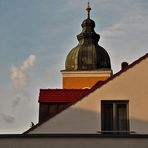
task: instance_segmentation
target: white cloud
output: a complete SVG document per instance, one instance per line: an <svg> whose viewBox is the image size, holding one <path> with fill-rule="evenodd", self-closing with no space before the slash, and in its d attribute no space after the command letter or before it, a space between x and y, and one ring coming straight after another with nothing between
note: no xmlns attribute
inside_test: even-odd
<svg viewBox="0 0 148 148"><path fill-rule="evenodd" d="M125 35L130 37L133 38L134 36L133 36L134 34L145 35L146 28L148 24L148 15L136 14L138 15L125 17L120 20L114 24L114 25L107 28L101 33L105 36L103 37L110 37L118 35ZM135 38L137 38L137 36L135 36ZM114 38L113 38L111 39L116 39Z"/></svg>
<svg viewBox="0 0 148 148"><path fill-rule="evenodd" d="M27 70L34 65L36 58L36 56L34 55L30 55L24 62L22 66L20 67L21 71L26 71Z"/></svg>
<svg viewBox="0 0 148 148"><path fill-rule="evenodd" d="M33 67L34 65L36 60L36 56L34 55L29 55L29 57L21 64L23 65L17 66L19 67L12 65L14 66L12 66L10 71L11 71L10 75L12 82L16 97L16 100L13 102L16 103L16 101L18 105L18 103L21 99L19 98L24 97L29 97L29 77L28 73L32 66ZM15 106L14 103L13 106Z"/></svg>
<svg viewBox="0 0 148 148"><path fill-rule="evenodd" d="M123 55L130 55L130 53L134 54L132 55L140 53L140 51L146 52L146 48L148 47L147 40L148 36L148 32L147 28L148 24L148 15L145 15L137 14L134 16L130 16L123 18L118 22L108 28L101 33L103 37L102 36L103 40L104 43L108 43L108 47L113 49L118 51L116 53L120 54L121 53L122 56L119 57L123 57ZM119 52L120 50L120 53Z"/></svg>
<svg viewBox="0 0 148 148"><path fill-rule="evenodd" d="M36 56L34 55L30 55L23 63L20 67L12 66L11 69L11 79L13 83L14 83L16 88L18 88L26 86L28 82L26 81L28 80L27 75L28 71L34 64L36 60Z"/></svg>

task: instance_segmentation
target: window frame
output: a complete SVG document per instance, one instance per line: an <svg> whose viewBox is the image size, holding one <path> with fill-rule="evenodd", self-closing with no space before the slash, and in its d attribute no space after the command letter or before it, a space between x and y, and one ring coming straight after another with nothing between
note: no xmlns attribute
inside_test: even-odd
<svg viewBox="0 0 148 148"><path fill-rule="evenodd" d="M101 133L106 134L104 133L111 134L124 134L122 133L126 134L129 133L130 128L129 121L129 100L101 100ZM117 105L119 104L126 104L126 125L127 129L122 131L118 129L119 125L118 127L117 120L118 117L117 112L117 107L118 109ZM112 130L108 131L105 130L105 126L104 111L104 104L112 104L112 108L113 112L112 110L113 122L112 120L113 125Z"/></svg>

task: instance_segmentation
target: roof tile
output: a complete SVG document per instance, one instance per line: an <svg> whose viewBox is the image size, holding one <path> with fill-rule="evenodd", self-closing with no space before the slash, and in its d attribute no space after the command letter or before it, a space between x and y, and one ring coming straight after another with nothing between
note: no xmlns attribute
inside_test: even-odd
<svg viewBox="0 0 148 148"><path fill-rule="evenodd" d="M40 89L39 100L40 103L71 103L79 99L79 98L87 93L88 93L89 89Z"/></svg>

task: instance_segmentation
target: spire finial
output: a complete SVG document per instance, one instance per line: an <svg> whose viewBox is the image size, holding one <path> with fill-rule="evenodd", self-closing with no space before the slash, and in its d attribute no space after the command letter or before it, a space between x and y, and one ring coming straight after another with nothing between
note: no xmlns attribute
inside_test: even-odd
<svg viewBox="0 0 148 148"><path fill-rule="evenodd" d="M90 3L88 2L86 10L88 13L88 18L90 18L90 12L91 10Z"/></svg>

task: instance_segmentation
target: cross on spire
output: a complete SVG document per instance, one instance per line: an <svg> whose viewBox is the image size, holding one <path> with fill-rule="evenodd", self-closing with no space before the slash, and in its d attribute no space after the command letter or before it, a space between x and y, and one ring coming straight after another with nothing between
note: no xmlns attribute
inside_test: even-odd
<svg viewBox="0 0 148 148"><path fill-rule="evenodd" d="M86 10L88 13L88 19L90 19L90 13L91 9L90 4L88 1Z"/></svg>

